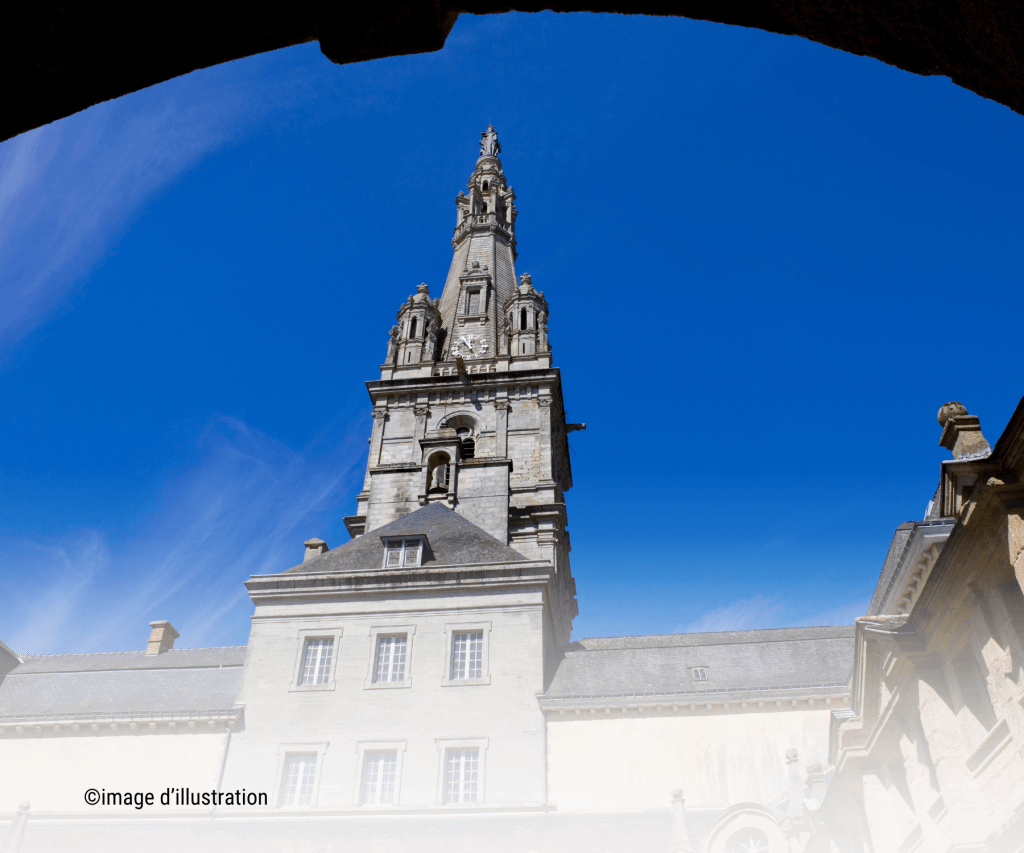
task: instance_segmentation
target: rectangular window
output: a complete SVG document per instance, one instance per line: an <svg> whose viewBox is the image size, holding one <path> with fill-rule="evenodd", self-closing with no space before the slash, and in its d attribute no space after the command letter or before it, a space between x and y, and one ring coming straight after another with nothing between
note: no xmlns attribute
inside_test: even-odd
<svg viewBox="0 0 1024 853"><path fill-rule="evenodd" d="M299 685L322 685L328 683L333 651L333 639L309 639L306 643L299 680Z"/></svg>
<svg viewBox="0 0 1024 853"><path fill-rule="evenodd" d="M479 748L468 748L466 749L450 749L446 751L444 800L445 804L473 803L477 802L478 796L479 772Z"/></svg>
<svg viewBox="0 0 1024 853"><path fill-rule="evenodd" d="M397 774L397 751L377 751L364 753L364 766L360 802L364 805L379 805L392 804L394 800Z"/></svg>
<svg viewBox="0 0 1024 853"><path fill-rule="evenodd" d="M287 757L282 784L280 804L283 807L299 807L311 805L317 758L315 754L294 754Z"/></svg>
<svg viewBox="0 0 1024 853"><path fill-rule="evenodd" d="M692 669L692 676L695 681L708 681L708 670L704 667L696 667Z"/></svg>
<svg viewBox="0 0 1024 853"><path fill-rule="evenodd" d="M472 632L455 632L452 636L452 648L450 680L480 679L483 675L483 631L474 631Z"/></svg>
<svg viewBox="0 0 1024 853"><path fill-rule="evenodd" d="M374 671L374 681L378 683L389 682L400 682L405 680L407 641L407 635L389 637L383 636L378 638L377 648Z"/></svg>
<svg viewBox="0 0 1024 853"><path fill-rule="evenodd" d="M467 300L466 313L470 315L480 314L480 300L481 294L480 290L472 290L467 292Z"/></svg>

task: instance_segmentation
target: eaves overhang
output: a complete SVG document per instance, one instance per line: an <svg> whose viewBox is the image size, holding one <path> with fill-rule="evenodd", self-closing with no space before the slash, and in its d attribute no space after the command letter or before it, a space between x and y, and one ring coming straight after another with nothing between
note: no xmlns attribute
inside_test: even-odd
<svg viewBox="0 0 1024 853"><path fill-rule="evenodd" d="M924 587L942 549L955 525L955 518L941 518L933 521L911 522L910 534L902 549L897 565L889 575L880 578L868 611L869 615L896 615L910 612Z"/></svg>

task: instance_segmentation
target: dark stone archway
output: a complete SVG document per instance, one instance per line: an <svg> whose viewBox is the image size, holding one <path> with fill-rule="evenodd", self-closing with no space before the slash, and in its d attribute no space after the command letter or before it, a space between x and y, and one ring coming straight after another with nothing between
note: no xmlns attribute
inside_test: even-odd
<svg viewBox="0 0 1024 853"><path fill-rule="evenodd" d="M162 0L146 5L59 4L53 0L36 0L5 16L0 41L0 66L7 97L0 113L0 141L91 106L203 67L317 39L325 56L338 63L440 50L460 11L484 15L511 11L608 12L687 17L800 36L854 54L870 56L916 74L949 76L958 85L1024 114L1024 19L1019 4L1002 0L979 0L968 5L935 0L636 0L629 6L618 0L462 0L455 6L439 0L383 0L359 4L270 0L248 3L213 0L172 4Z"/></svg>

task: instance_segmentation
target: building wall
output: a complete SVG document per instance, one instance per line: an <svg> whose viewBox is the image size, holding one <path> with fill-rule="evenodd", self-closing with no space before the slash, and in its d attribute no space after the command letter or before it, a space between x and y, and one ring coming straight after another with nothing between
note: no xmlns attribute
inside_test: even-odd
<svg viewBox="0 0 1024 853"><path fill-rule="evenodd" d="M549 799L561 810L617 810L665 808L672 790L681 787L691 808L723 807L736 802L769 802L786 793L785 754L788 749L797 748L802 764L827 758L830 710L826 708L782 711L709 714L657 714L652 707L641 715L633 708L625 716L617 707L607 717L601 709L596 715L548 716Z"/></svg>
<svg viewBox="0 0 1024 853"><path fill-rule="evenodd" d="M544 722L535 697L543 688L543 604L540 589L438 596L416 596L396 590L393 597L260 607L254 617L249 658L239 698L246 706L246 730L233 738L225 785L264 785L276 803L282 756L287 752L322 751L319 789L313 806L318 809L345 809L357 806L360 780L359 743L398 743L403 753L398 806L437 806L444 739L478 739L485 762L484 799L485 804L541 804L544 800ZM468 686L445 685L450 637L445 628L454 625L484 626L487 648L484 681ZM407 687L377 688L370 683L374 629L413 630ZM323 635L342 634L335 642L337 660L333 690L293 690L305 632Z"/></svg>
<svg viewBox="0 0 1024 853"><path fill-rule="evenodd" d="M185 730L175 734L125 733L114 734L70 733L64 736L6 737L0 744L0 811L12 811L20 802L29 801L34 814L49 812L77 812L91 815L106 812L126 813L123 807L86 806L83 795L88 788L122 792L151 791L157 796L167 787L187 787L208 792L216 785L225 738L224 732L196 732Z"/></svg>

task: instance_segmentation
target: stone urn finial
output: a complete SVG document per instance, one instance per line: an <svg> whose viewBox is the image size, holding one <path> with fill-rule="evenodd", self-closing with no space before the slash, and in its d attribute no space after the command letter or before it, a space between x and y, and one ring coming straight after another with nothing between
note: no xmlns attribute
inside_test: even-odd
<svg viewBox="0 0 1024 853"><path fill-rule="evenodd" d="M938 412L938 422L941 427L945 427L950 417L968 415L968 410L961 402L951 401L942 405Z"/></svg>
<svg viewBox="0 0 1024 853"><path fill-rule="evenodd" d="M943 430L939 444L953 452L954 459L962 459L966 457L978 457L988 453L991 449L981 430L979 418L969 414L965 406L960 402L952 401L943 405L938 412L938 421Z"/></svg>

